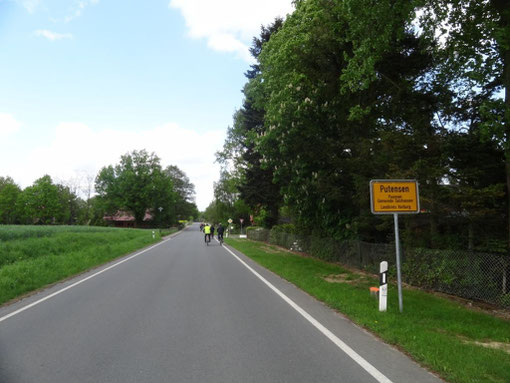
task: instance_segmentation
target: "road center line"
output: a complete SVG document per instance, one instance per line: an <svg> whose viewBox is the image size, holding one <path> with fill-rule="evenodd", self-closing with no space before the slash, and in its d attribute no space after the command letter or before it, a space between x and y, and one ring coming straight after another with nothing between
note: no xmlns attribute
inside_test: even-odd
<svg viewBox="0 0 510 383"><path fill-rule="evenodd" d="M37 305L58 295L68 290L81 284L86 281L95 277L130 260L158 246L172 239L172 236L148 248L130 256L87 277L76 282L49 295L23 307L4 316L0 318L0 323L7 319L16 315Z"/></svg>
<svg viewBox="0 0 510 383"><path fill-rule="evenodd" d="M349 346L341 340L312 316L293 301L277 288L262 276L228 248L224 246L227 251L250 271L263 282L286 302L300 314L344 352L380 383L391 383L393 382L384 375Z"/></svg>

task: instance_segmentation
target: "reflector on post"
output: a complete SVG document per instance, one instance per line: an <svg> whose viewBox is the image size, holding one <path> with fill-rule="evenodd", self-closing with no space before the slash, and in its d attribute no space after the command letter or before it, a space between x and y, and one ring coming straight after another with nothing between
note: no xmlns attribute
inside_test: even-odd
<svg viewBox="0 0 510 383"><path fill-rule="evenodd" d="M387 309L387 295L388 289L387 280L388 262L384 261L380 263L380 276L379 299L379 311L386 311Z"/></svg>

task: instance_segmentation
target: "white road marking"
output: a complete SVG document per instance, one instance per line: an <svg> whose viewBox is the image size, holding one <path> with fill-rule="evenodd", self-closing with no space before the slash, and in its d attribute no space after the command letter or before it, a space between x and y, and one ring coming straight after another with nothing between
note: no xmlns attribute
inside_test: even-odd
<svg viewBox="0 0 510 383"><path fill-rule="evenodd" d="M166 242L173 238L173 236L148 248L128 257L104 269L89 276L55 292L30 304L8 314L0 318L0 323L7 319L16 315L37 305L58 295L64 292L85 282L86 281L95 277L136 257Z"/></svg>
<svg viewBox="0 0 510 383"><path fill-rule="evenodd" d="M272 284L251 267L238 256L225 246L223 246L225 249L250 271L256 276L278 295L293 308L329 339L338 347L343 351L380 383L391 383L393 382L384 375L350 347L319 322Z"/></svg>

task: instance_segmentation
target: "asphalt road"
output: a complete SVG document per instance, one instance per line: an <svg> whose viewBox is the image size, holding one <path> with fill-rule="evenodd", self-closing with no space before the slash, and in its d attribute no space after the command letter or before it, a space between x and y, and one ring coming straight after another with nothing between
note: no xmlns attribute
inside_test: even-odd
<svg viewBox="0 0 510 383"><path fill-rule="evenodd" d="M198 226L194 226L142 253L137 253L108 265L46 290L0 310L0 383L151 382L341 382L347 383L394 382L432 383L441 381L417 365L400 352L386 345L301 291L235 251L231 252L215 243L205 247Z"/></svg>

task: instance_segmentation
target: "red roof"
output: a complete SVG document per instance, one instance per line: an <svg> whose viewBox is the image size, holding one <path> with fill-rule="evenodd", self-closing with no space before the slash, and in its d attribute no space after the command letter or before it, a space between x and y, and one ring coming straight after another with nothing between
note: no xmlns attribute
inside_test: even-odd
<svg viewBox="0 0 510 383"><path fill-rule="evenodd" d="M112 216L104 216L103 219L107 221L126 222L133 222L135 221L135 217L130 213L125 211L118 211ZM146 211L143 221L150 221L153 219L153 215L148 211Z"/></svg>

